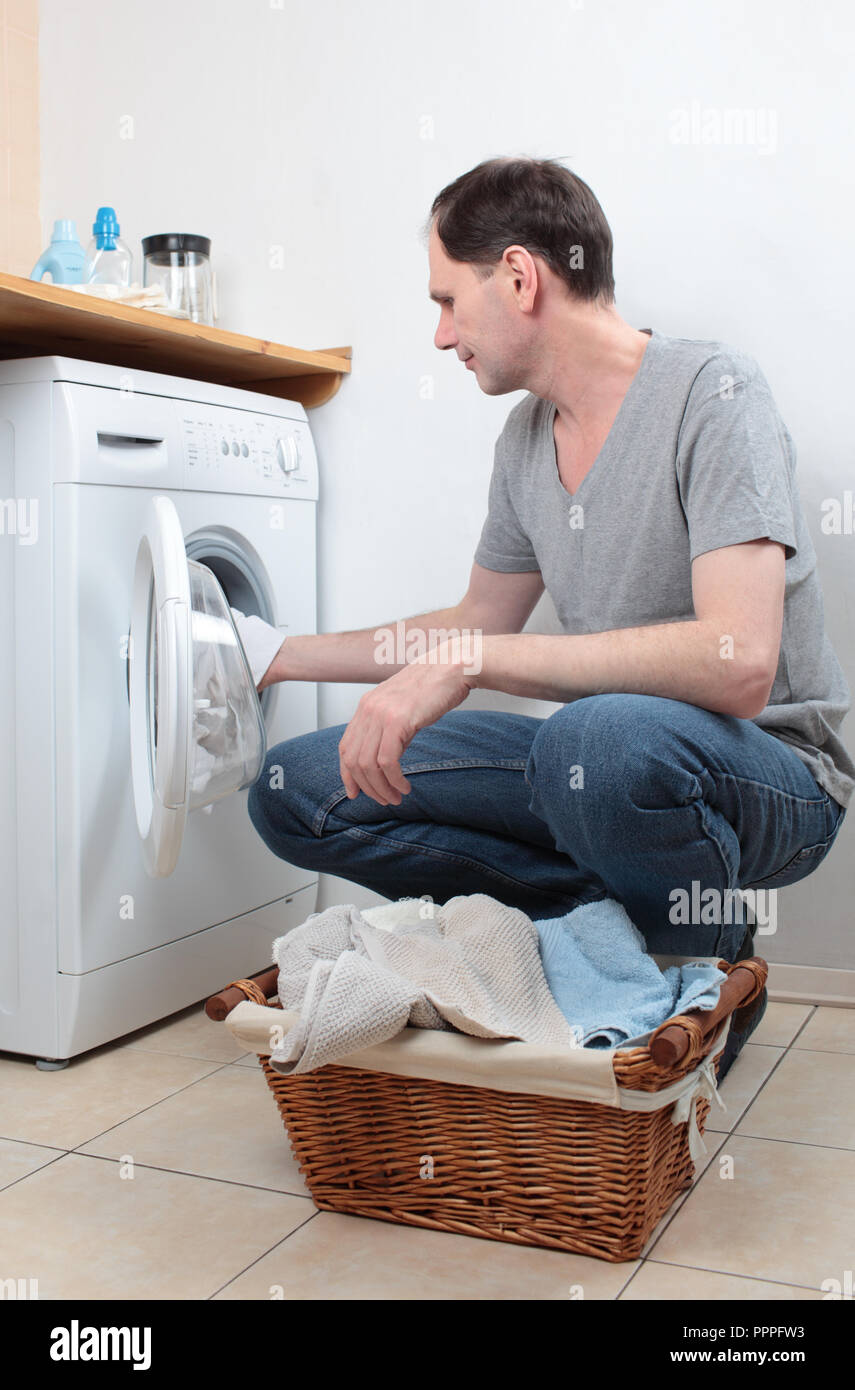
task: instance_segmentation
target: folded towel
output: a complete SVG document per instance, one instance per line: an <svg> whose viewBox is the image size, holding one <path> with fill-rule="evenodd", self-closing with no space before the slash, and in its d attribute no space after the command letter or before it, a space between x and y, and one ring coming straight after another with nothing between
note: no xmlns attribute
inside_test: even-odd
<svg viewBox="0 0 855 1390"><path fill-rule="evenodd" d="M73 289L80 293L99 298L131 305L136 307L158 309L168 312L169 306L165 291L162 285L154 285L144 286L137 281L128 286L120 286L112 284L82 283L63 285L62 288Z"/></svg>
<svg viewBox="0 0 855 1390"><path fill-rule="evenodd" d="M566 1020L572 1025L580 1046L611 1048L641 1039L670 1017L690 1009L710 1010L716 1006L725 974L714 966L702 963L669 967L663 972L646 950L645 940L620 903L609 897L579 906L561 917L537 921L542 963L547 982Z"/></svg>
<svg viewBox="0 0 855 1390"><path fill-rule="evenodd" d="M271 1066L285 1074L305 1073L396 1035L406 1026L456 1030L478 1037L519 1040L549 1046L574 1047L576 1038L551 994L541 965L537 927L525 914L483 894L454 897L424 918L422 899L389 906L391 915L400 918L394 930L370 924L351 903L310 915L306 922L275 942L273 958L279 967L278 992L283 1009L299 1011L299 1020L270 1051Z"/></svg>

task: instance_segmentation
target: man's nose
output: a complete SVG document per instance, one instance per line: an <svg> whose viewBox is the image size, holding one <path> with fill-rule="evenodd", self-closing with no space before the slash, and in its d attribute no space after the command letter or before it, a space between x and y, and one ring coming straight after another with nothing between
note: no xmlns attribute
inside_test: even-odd
<svg viewBox="0 0 855 1390"><path fill-rule="evenodd" d="M436 347L441 350L446 350L455 346L458 340L454 329L452 316L442 311L434 340Z"/></svg>

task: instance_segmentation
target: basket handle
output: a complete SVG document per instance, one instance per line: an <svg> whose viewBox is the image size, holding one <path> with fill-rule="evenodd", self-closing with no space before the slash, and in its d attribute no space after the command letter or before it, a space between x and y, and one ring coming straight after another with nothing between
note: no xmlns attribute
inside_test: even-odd
<svg viewBox="0 0 855 1390"><path fill-rule="evenodd" d="M691 1047L698 1058L704 1053L725 1019L733 1012L756 999L765 986L768 973L768 963L756 956L734 964L721 960L717 962L718 968L725 971L728 977L721 987L718 1002L712 1010L693 1009L664 1022L652 1034L648 1047L652 1059L660 1068L671 1068L683 1060Z"/></svg>
<svg viewBox="0 0 855 1390"><path fill-rule="evenodd" d="M205 1006L205 1011L208 1017L221 1023L236 1005L246 999L255 996L255 1002L261 1002L258 993L263 995L265 1001L277 993L278 967L273 966L247 979L233 982L218 993L208 999Z"/></svg>

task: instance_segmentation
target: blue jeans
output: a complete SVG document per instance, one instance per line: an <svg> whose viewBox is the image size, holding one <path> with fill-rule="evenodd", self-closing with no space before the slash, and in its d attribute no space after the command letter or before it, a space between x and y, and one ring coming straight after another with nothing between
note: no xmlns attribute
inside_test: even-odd
<svg viewBox="0 0 855 1390"><path fill-rule="evenodd" d="M619 900L644 936L649 952L735 957L752 919L728 905L727 888L773 889L795 883L815 870L829 851L845 814L788 745L751 722L659 696L613 693L582 697L543 719L500 711L455 709L415 735L399 762L412 787L398 805L382 805L362 792L349 800L340 776L338 749L345 723L293 738L269 749L262 773L248 794L251 823L271 850L294 865L346 878L390 899L428 895L439 904L458 894L486 893L525 912L533 920L560 915L583 902L609 896ZM681 920L675 918L675 903L694 904Z"/></svg>

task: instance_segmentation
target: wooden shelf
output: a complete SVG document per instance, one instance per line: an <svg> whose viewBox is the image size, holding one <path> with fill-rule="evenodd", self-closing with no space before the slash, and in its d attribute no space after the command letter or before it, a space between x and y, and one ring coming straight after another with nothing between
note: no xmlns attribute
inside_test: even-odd
<svg viewBox="0 0 855 1390"><path fill-rule="evenodd" d="M294 400L309 408L323 404L337 392L343 375L351 371L351 347L307 351L174 318L146 309L120 305L61 286L39 282L0 272L0 359L58 355L197 379Z"/></svg>

